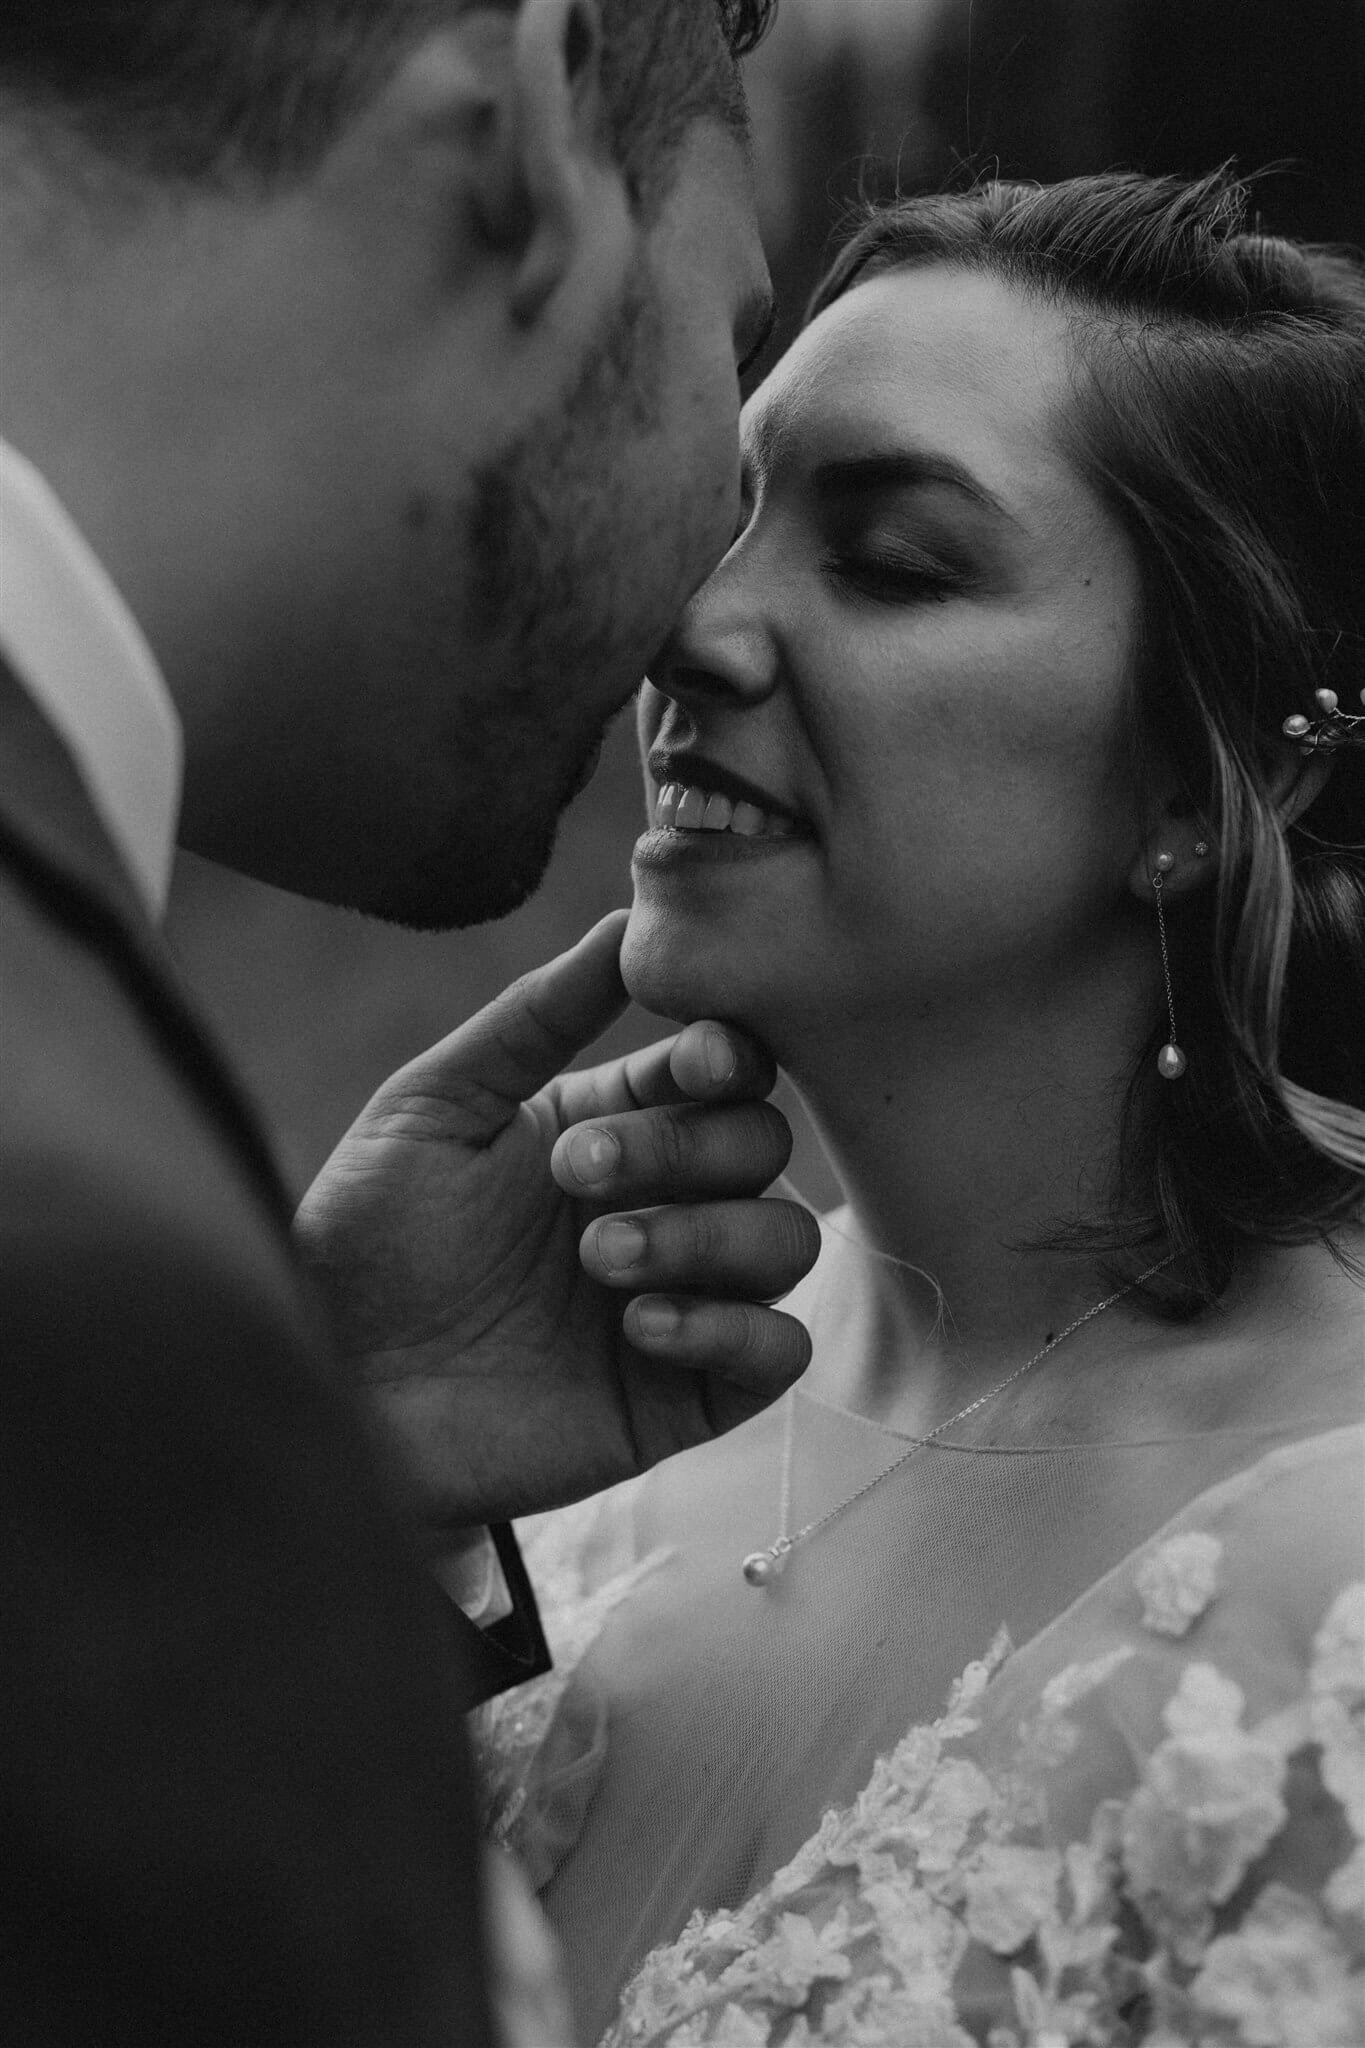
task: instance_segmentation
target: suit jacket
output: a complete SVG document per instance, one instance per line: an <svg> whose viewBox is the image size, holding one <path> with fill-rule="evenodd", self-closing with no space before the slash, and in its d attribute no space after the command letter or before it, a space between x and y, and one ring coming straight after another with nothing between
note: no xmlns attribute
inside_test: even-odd
<svg viewBox="0 0 1365 2048"><path fill-rule="evenodd" d="M0 664L0 1797L0 2038L8 2044L294 2044L483 2048L488 2040L470 1792L459 1717L476 1700L546 1667L543 1639L511 1536L498 1532L518 1611L485 1636L452 1610L422 1571L404 1529L397 1475L344 1386L322 1317L292 1256L289 1205L254 1119L186 999L59 739L11 673Z"/></svg>

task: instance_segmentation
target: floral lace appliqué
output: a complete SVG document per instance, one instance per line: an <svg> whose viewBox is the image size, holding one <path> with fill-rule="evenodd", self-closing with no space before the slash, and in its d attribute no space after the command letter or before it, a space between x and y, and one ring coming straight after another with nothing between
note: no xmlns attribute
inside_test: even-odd
<svg viewBox="0 0 1365 2048"><path fill-rule="evenodd" d="M1287 1811L1282 1790L1287 1761L1278 1747L1244 1732L1240 1725L1243 1704L1241 1690L1205 1663L1185 1667L1178 1689L1162 1715L1170 1734L1149 1758L1143 1781L1127 1805L1122 1838L1124 1871L1132 1897L1180 1961L1195 1961L1213 1930L1212 1909L1228 1899L1285 1821Z"/></svg>
<svg viewBox="0 0 1365 2048"><path fill-rule="evenodd" d="M1264 1888L1235 1931L1209 1943L1190 1991L1190 2003L1203 2023L1200 2039L1246 2043L1249 2048L1347 2048L1365 2038L1360 2029L1365 2018L1360 1975L1352 1972L1350 1952L1311 1900L1277 1883Z"/></svg>
<svg viewBox="0 0 1365 2048"><path fill-rule="evenodd" d="M1333 1603L1315 1639L1309 1683L1310 1699L1309 1717L1312 1734L1321 1748L1321 1772L1326 1787L1344 1808L1357 1839L1365 1838L1365 1587L1365 1583L1346 1588Z"/></svg>
<svg viewBox="0 0 1365 2048"><path fill-rule="evenodd" d="M1184 1636L1197 1618L1206 1610L1218 1590L1223 1547L1220 1539L1206 1532L1186 1531L1163 1542L1144 1558L1135 1571L1134 1582L1142 1603L1142 1624L1152 1632L1178 1637Z"/></svg>
<svg viewBox="0 0 1365 2048"><path fill-rule="evenodd" d="M979 1729L982 1695L1007 1650L1003 1642L957 1686L942 1721L914 1729L882 1760L852 1806L831 1811L791 1863L738 1911L694 1916L677 1941L652 1953L631 1985L603 2048L986 2048L1357 2048L1365 2039L1365 1865L1358 1787L1365 1733L1365 1585L1335 1600L1317 1635L1303 1700L1257 1727L1246 1727L1243 1691L1209 1662L1187 1663L1161 1715L1165 1732L1129 1796L1098 1799L1085 1837L1057 1849L1045 1837L1049 1779L1076 1751L1076 1710L1099 1698L1133 1652L1125 1646L1060 1672L1044 1687L1004 1769L988 1772L960 1747ZM1336 1840L1351 1844L1317 1895L1256 1875L1286 1825L1292 1786L1304 1784L1315 1813L1334 1803ZM1148 1582L1161 1633L1180 1633L1213 1594L1218 1557L1188 1547Z"/></svg>

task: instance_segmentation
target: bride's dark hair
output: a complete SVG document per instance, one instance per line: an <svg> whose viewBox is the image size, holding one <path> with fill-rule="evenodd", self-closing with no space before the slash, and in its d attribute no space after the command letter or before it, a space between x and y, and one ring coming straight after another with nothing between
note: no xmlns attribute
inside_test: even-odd
<svg viewBox="0 0 1365 2048"><path fill-rule="evenodd" d="M1247 189L1224 171L1196 182L1113 173L1043 187L995 182L962 192L875 205L816 290L810 318L871 275L936 262L981 268L1069 310L1075 395L1062 426L1078 465L1119 517L1139 557L1143 614L1132 700L1137 761L1173 763L1216 854L1213 885L1169 904L1168 926L1187 1074L1173 1085L1156 1078L1157 1032L1132 1079L1113 1215L1066 1231L1056 1241L1111 1252L1167 1237L1192 1284L1167 1306L1193 1310L1225 1289L1239 1241L1330 1242L1365 1199L1365 748L1338 749L1324 790L1287 826L1273 791L1286 759L1285 716L1317 717L1314 691L1330 687L1353 713L1365 681L1365 270L1355 258L1246 230Z"/></svg>

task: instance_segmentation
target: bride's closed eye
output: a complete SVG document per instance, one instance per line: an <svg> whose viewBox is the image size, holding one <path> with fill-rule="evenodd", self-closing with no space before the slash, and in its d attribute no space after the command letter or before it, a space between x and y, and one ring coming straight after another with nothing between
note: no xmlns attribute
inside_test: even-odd
<svg viewBox="0 0 1365 2048"><path fill-rule="evenodd" d="M824 572L842 586L861 596L890 604L928 601L945 602L965 586L969 579L963 566L945 561L911 545L888 538L875 538L855 544L835 546L823 560Z"/></svg>

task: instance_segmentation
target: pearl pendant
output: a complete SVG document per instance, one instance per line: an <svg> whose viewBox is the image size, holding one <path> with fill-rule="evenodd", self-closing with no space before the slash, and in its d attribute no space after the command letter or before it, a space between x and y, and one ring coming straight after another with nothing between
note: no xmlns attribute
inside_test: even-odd
<svg viewBox="0 0 1365 2048"><path fill-rule="evenodd" d="M1164 1079L1170 1081L1181 1077L1186 1071L1187 1061L1183 1051L1172 1041L1162 1047L1157 1058L1158 1071Z"/></svg>
<svg viewBox="0 0 1365 2048"><path fill-rule="evenodd" d="M779 1576L782 1568L782 1560L768 1551L758 1551L745 1556L741 1567L744 1580L755 1589L763 1589Z"/></svg>

